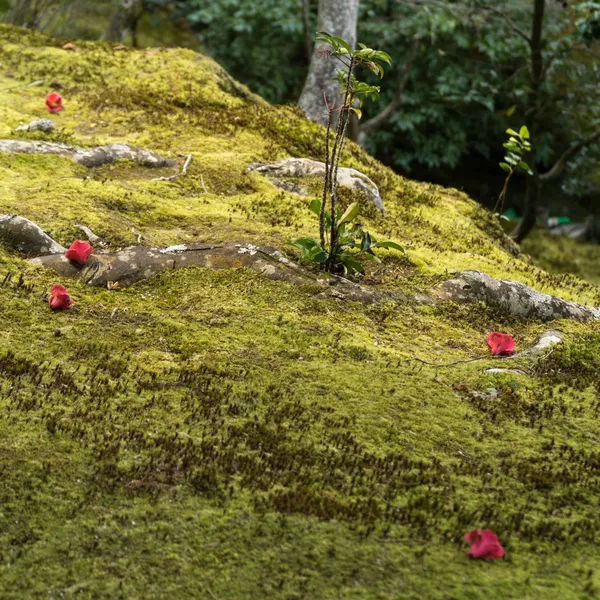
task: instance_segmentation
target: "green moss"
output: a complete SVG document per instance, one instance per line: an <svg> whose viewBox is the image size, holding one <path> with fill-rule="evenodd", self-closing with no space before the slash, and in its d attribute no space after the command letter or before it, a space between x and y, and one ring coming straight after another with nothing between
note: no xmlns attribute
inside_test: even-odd
<svg viewBox="0 0 600 600"><path fill-rule="evenodd" d="M522 243L523 251L531 255L536 264L551 272L564 274L565 281L575 275L596 285L600 285L600 245L575 241L565 236L555 236L541 230L537 229Z"/></svg>
<svg viewBox="0 0 600 600"><path fill-rule="evenodd" d="M582 302L600 304L599 289L574 277L550 275L514 256L497 226L463 193L402 179L350 143L342 163L363 171L380 186L387 215L366 214L366 225L375 235L399 241L408 253L382 252L383 265L368 274L366 284L403 293L406 301L372 306L314 298L314 290L269 281L252 272L193 269L166 273L122 291L91 289L33 268L8 250L0 250L0 597L10 599L51 597L118 598L210 597L227 598L578 598L598 594L600 565L594 549L598 531L597 368L598 324L553 323L564 332L569 342L540 365L526 358L509 362L534 376L488 375L482 369L500 364L488 356L484 335L497 328L515 336L518 348L527 347L546 326L504 317L483 306L417 306L410 299L454 270L474 268ZM251 162L298 156L323 156L322 128L304 121L294 108L271 108L225 75L211 60L183 50L123 51L107 44L78 43L78 52L62 51L58 42L6 27L0 29L0 56L15 78L2 78L1 88L41 78L62 83L65 111L51 117L61 128L60 139L83 146L114 142L134 143L179 160L176 169L152 171L124 162L89 171L67 159L49 156L0 155L0 212L18 213L35 221L65 245L81 232L74 225L85 224L115 247L135 243L139 234L151 245L199 241L254 241L284 249L290 237L318 234L306 200L280 191L246 167ZM0 93L1 136L12 137L15 125L44 116L45 85ZM462 534L474 527L494 529L508 552L505 561L483 565L466 559ZM77 303L67 312L52 313L43 299L52 283L65 283ZM186 175L166 183L151 178L176 171L188 152L194 157ZM478 356L483 360L438 368L409 360L416 357L437 365ZM470 393L492 387L499 393L495 400Z"/></svg>

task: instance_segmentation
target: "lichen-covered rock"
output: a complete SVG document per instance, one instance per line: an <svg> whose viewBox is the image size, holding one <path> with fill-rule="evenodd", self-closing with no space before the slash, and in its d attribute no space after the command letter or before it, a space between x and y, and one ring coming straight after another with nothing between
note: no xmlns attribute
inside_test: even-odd
<svg viewBox="0 0 600 600"><path fill-rule="evenodd" d="M51 120L47 119L38 119L26 124L17 127L15 131L40 131L44 133L47 133L55 130L56 128L54 124Z"/></svg>
<svg viewBox="0 0 600 600"><path fill-rule="evenodd" d="M292 189L286 179L317 178L323 180L325 176L325 163L304 158L290 158L267 164L252 163L248 167L250 171L255 171L267 176L274 185L288 191L293 191L303 195L301 188ZM377 186L370 178L353 168L340 167L338 171L338 185L353 190L361 194L381 212L384 212L384 205Z"/></svg>
<svg viewBox="0 0 600 600"><path fill-rule="evenodd" d="M130 160L138 163L145 167L156 168L169 167L173 165L172 161L148 150L132 147L126 144L112 144L86 149L63 144L40 141L5 140L0 140L0 153L49 154L69 158L86 167L97 167L114 162L116 160Z"/></svg>

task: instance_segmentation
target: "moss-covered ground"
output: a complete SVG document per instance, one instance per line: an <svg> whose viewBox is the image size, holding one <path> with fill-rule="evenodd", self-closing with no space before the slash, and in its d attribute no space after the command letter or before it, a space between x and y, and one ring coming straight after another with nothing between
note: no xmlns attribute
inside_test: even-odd
<svg viewBox="0 0 600 600"><path fill-rule="evenodd" d="M522 243L522 250L530 255L535 263L547 270L552 272L577 274L581 278L600 286L600 244L574 241L565 236L557 236L542 230L536 230Z"/></svg>
<svg viewBox="0 0 600 600"><path fill-rule="evenodd" d="M124 290L89 289L30 266L12 251L0 248L0 598L251 599L584 599L600 595L600 426L600 324L528 323L502 316L483 306L392 304L365 305L311 296L310 292L242 270L218 271L195 269L170 272ZM235 82L210 60L186 50L134 51L104 44L78 43L75 52L23 30L0 28L0 138L14 137L17 124L45 116L44 98L51 84L60 84L66 110L52 117L59 129L48 138L86 146L114 142L133 143L174 158L191 152L193 160L186 176L167 182L150 181L160 173L125 163L90 171L60 157L0 155L0 210L31 218L64 244L81 235L74 225L85 224L115 247L134 243L171 244L192 241L248 241L272 244L282 250L290 237L316 233L306 199L282 192L245 168L251 162L298 156L321 159L324 132L289 108L272 108ZM600 288L570 275L550 275L513 254L498 224L461 192L403 180L351 144L342 162L368 174L379 185L388 212L381 218L365 207L369 230L403 244L407 256L390 251L365 284L415 293L455 270L475 268L580 302L600 305ZM485 335L494 329L510 333L522 349L549 326L563 331L567 342L539 364L529 358L510 362L531 376L487 375L482 370L499 363L491 359L439 368L408 361L414 356L437 364L486 355ZM462 535L473 527L494 529L506 550L506 559L492 563L469 561ZM43 299L52 283L65 283L77 303L68 311L52 313Z"/></svg>

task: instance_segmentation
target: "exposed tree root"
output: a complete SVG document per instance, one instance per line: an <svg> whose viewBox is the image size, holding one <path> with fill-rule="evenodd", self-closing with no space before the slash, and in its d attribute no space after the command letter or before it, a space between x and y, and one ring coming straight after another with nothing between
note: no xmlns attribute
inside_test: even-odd
<svg viewBox="0 0 600 600"><path fill-rule="evenodd" d="M517 369L490 368L483 371L487 374L509 374L525 376L529 376L529 374L524 371Z"/></svg>
<svg viewBox="0 0 600 600"><path fill-rule="evenodd" d="M45 233L34 223L22 217L11 215L0 215L0 240L17 251L29 257L35 257L56 254L64 254L65 248Z"/></svg>
<svg viewBox="0 0 600 600"><path fill-rule="evenodd" d="M88 168L101 166L119 159L125 159L134 161L146 167L153 168L169 167L173 166L174 162L148 150L121 144L113 144L86 149L63 144L40 141L0 140L0 152L7 153L46 154L56 155L68 158Z"/></svg>
<svg viewBox="0 0 600 600"><path fill-rule="evenodd" d="M582 322L587 320L600 318L600 309L581 305L536 291L518 282L499 280L495 279L484 273L477 271L462 271L449 280L445 281L433 293L439 298L450 300L458 304L462 304L482 301L491 306L495 306L508 315L523 317L532 320L547 321L561 319L570 319Z"/></svg>
<svg viewBox="0 0 600 600"><path fill-rule="evenodd" d="M167 248L158 248L141 245L133 246L114 252L99 251L92 255L84 266L79 266L64 258L65 248L52 239L35 224L25 218L11 215L0 215L0 241L29 257L32 264L51 268L62 276L75 278L91 286L126 287L164 271L192 266L220 269L245 267L260 273L270 279L311 286L317 295L323 297L335 297L367 303L374 303L384 298L406 301L406 297L368 289L341 277L314 273L303 269L271 247L248 244L200 244L171 246ZM442 284L428 296L415 296L413 302L430 304L434 298L448 299L457 303L482 301L498 307L508 314L541 321L565 318L580 321L600 318L600 309L583 306L538 292L520 283L497 280L477 271L464 271ZM532 349L508 358L515 358L540 351L562 340L557 331L545 332ZM91 239L100 240L87 227L79 226Z"/></svg>
<svg viewBox="0 0 600 600"><path fill-rule="evenodd" d="M249 244L209 245L179 245L161 249L144 246L132 246L113 253L98 253L91 256L84 266L79 266L66 259L64 254L52 254L31 259L30 263L52 269L63 276L77 279L89 285L113 287L117 282L122 289L142 280L147 279L163 271L195 266L216 269L249 268L271 279L299 285L316 286L321 294L369 303L375 301L376 295L357 284L338 277L320 278L301 269L273 248Z"/></svg>

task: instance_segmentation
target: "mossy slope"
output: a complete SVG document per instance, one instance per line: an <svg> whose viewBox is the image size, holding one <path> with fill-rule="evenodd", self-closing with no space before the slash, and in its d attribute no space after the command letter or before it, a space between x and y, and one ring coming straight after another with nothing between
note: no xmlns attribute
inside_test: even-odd
<svg viewBox="0 0 600 600"><path fill-rule="evenodd" d="M485 354L485 333L497 329L513 334L520 348L530 344L543 326L504 318L481 306L361 305L313 298L308 292L243 271L177 270L121 291L87 289L65 281L77 302L69 312L51 313L42 298L55 278L0 249L0 573L1 598L370 598L592 598L600 589L600 557L597 551L600 494L599 411L600 326L557 323L568 342L540 367L521 360L515 366L532 369L533 378L483 375L482 368L498 364L490 360L439 369L404 361L415 356L438 364ZM186 176L169 182L151 182L157 172L124 163L90 171L59 157L0 156L0 212L18 213L37 222L64 244L81 234L74 226L82 222L115 246L134 243L140 233L148 243L169 244L196 241L253 241L281 247L292 236L316 232L305 200L282 192L246 169L248 163L294 156L322 157L322 131L289 108L272 108L231 79L209 59L185 50L131 51L104 44L79 43L75 52L61 50L62 43L5 27L0 32L1 88L45 82L0 93L0 137L14 137L14 126L45 115L43 100L50 83L60 83L66 110L52 118L60 130L50 138L82 145L127 141L169 156L191 153L194 159ZM409 291L422 289L452 270L476 268L584 303L600 304L599 289L574 277L554 277L513 256L499 226L461 192L412 182L397 176L351 144L343 162L368 174L379 186L388 210L384 218L367 212L369 229L404 244L408 256L388 254L381 269L368 273L368 284ZM474 527L496 530L507 551L506 559L493 564L469 562L461 536ZM499 392L496 399L469 393L493 387Z"/></svg>

